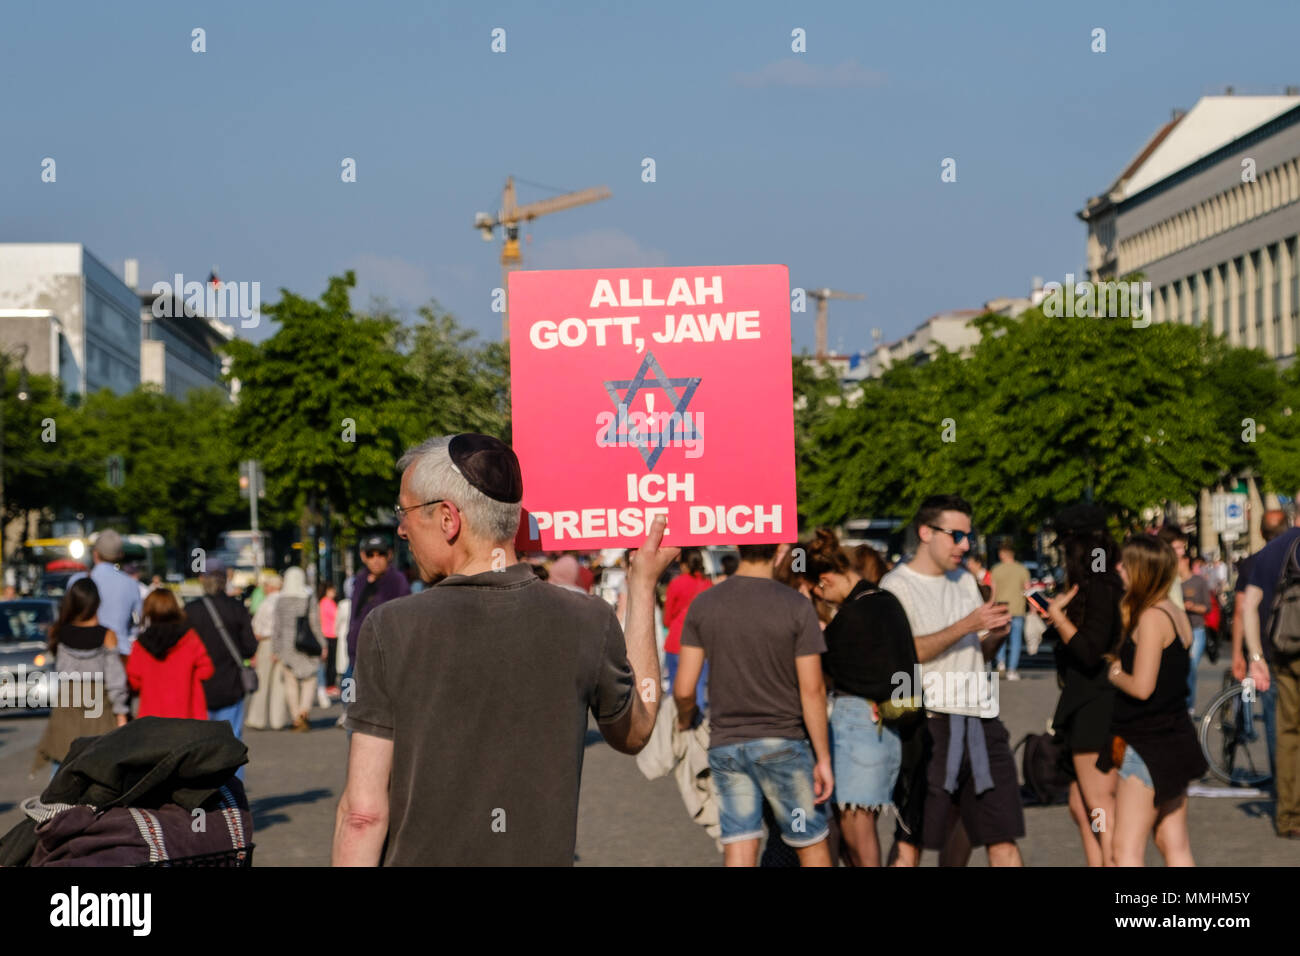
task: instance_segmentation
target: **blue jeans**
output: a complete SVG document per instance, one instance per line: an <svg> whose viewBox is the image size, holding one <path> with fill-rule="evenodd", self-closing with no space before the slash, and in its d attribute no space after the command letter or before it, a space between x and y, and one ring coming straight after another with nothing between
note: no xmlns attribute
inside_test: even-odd
<svg viewBox="0 0 1300 956"><path fill-rule="evenodd" d="M1118 775L1122 778L1135 776L1148 788L1154 790L1154 784L1147 765L1131 746L1127 745L1121 765L1118 769Z"/></svg>
<svg viewBox="0 0 1300 956"><path fill-rule="evenodd" d="M705 659L696 687L696 703L701 713L707 711L708 699L707 687L709 668L709 661ZM665 661L668 680L668 694L672 694L679 662L679 655L665 651Z"/></svg>
<svg viewBox="0 0 1300 956"><path fill-rule="evenodd" d="M1192 628L1193 640L1189 653L1190 660L1188 678L1187 709L1192 712L1195 708L1198 663L1204 653L1207 641L1206 628L1203 626Z"/></svg>
<svg viewBox="0 0 1300 956"><path fill-rule="evenodd" d="M999 648L997 655L997 662L1007 664L1008 671L1018 671L1018 667L1022 649L1024 626L1024 616L1012 616L1011 621L1011 627L1009 637ZM1007 660L1009 646L1010 652L1010 661Z"/></svg>
<svg viewBox="0 0 1300 956"><path fill-rule="evenodd" d="M225 721L229 723L236 738L242 739L242 732L247 705L247 696L235 704L222 708L208 710L208 719L212 721ZM242 782L245 778L244 772L246 765L241 765L236 772L235 776Z"/></svg>
<svg viewBox="0 0 1300 956"><path fill-rule="evenodd" d="M816 804L813 784L814 754L807 740L780 738L762 738L709 748L709 768L718 792L722 844L760 839L764 834L763 817L764 799L771 807L783 842L794 848L813 846L825 839L829 831L828 802Z"/></svg>

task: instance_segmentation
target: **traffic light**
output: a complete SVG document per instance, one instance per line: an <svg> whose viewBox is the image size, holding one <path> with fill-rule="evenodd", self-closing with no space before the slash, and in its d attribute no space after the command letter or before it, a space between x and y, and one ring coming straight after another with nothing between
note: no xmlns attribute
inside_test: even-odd
<svg viewBox="0 0 1300 956"><path fill-rule="evenodd" d="M241 461L239 465L239 483L240 497L245 499L249 498L252 478L253 461Z"/></svg>

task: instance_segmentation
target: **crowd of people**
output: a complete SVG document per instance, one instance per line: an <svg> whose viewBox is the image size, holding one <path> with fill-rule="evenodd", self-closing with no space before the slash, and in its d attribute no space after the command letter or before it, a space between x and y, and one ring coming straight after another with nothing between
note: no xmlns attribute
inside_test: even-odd
<svg viewBox="0 0 1300 956"><path fill-rule="evenodd" d="M529 561L513 552L523 488L517 460L509 447L484 435L432 439L404 456L397 518L419 576L415 589L394 564L392 542L374 535L361 542L362 569L342 588L310 589L300 567L264 577L246 601L227 592L228 574L214 562L199 576L203 594L183 606L167 587L145 588L117 569L121 538L106 531L95 542L93 571L71 583L49 640L57 669L102 676L112 705L94 718L73 707L55 707L38 751L55 769L76 737L107 733L135 714L226 721L238 737L248 728L308 731L311 708L342 701L350 745L347 784L338 809L333 854L336 864L571 863L588 713L612 748L634 755L661 734L672 760L691 759L683 735L703 744L714 829L730 866L764 863L919 866L924 850L938 851L940 864L961 865L981 846L992 865L1020 866L1025 824L1019 775L999 704L998 680L1018 681L1024 645L1052 644L1061 692L1051 722L1070 782L1069 805L1088 865L1141 865L1151 838L1168 865L1192 865L1186 790L1207 771L1192 722L1198 662L1229 582L1226 566L1189 557L1187 536L1173 527L1116 541L1101 507L1066 508L1051 524L1065 574L1054 596L1036 592L1011 540L999 541L991 568L973 554L973 509L958 495L930 496L914 515L915 550L895 566L867 545L846 549L827 528L795 544L743 544L724 567L707 569L700 549L663 547L664 521L656 520L643 546L601 570L571 555ZM1239 566L1232 626L1232 673L1253 682L1263 701L1280 836L1300 838L1300 664L1270 639L1275 595L1285 585L1300 531L1272 512L1263 521L1267 546Z"/></svg>

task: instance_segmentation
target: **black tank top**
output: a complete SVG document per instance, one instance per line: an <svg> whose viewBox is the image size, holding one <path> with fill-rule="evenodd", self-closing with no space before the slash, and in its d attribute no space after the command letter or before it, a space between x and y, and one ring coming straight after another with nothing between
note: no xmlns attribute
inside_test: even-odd
<svg viewBox="0 0 1300 956"><path fill-rule="evenodd" d="M92 650L103 645L108 629L102 625L86 626L68 624L59 629L55 635L57 643L80 650Z"/></svg>
<svg viewBox="0 0 1300 956"><path fill-rule="evenodd" d="M1117 693L1112 718L1115 731L1123 737L1123 727L1146 725L1155 716L1185 713L1190 654L1177 630L1176 621L1174 640L1162 650L1155 688L1147 700L1138 700L1122 692ZM1132 674L1136 648L1131 632L1122 644L1119 659L1126 673ZM1173 622L1174 618L1166 609L1157 605Z"/></svg>

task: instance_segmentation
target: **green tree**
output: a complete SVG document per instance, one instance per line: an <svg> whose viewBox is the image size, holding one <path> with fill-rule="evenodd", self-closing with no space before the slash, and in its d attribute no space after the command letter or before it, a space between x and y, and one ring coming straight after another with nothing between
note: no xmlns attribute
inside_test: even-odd
<svg viewBox="0 0 1300 956"><path fill-rule="evenodd" d="M861 401L834 411L813 433L815 465L800 476L810 512L817 521L833 523L862 514L910 514L923 496L945 490L960 493L973 503L979 524L987 529L1016 530L1032 527L1064 505L1092 496L1123 521L1164 500L1192 501L1197 489L1213 484L1241 451L1223 425L1233 411L1220 400L1224 376L1255 368L1254 359L1237 359L1224 373L1224 348L1201 329L1164 324L1135 329L1129 320L1050 318L1034 308L1013 321L990 314L979 319L984 336L966 360L944 352L919 367L896 368L864 389Z"/></svg>
<svg viewBox="0 0 1300 956"><path fill-rule="evenodd" d="M350 305L349 290L355 286L355 274L349 271L344 277L332 277L319 301L307 300L283 288L281 300L262 311L280 324L275 334L258 345L238 339L226 346L233 360L230 375L241 383L232 433L240 457L262 461L271 522L304 522L304 508L321 515L326 509L336 519L353 527L371 523L377 509L387 508L395 499L394 466L410 436L418 386L397 348L402 336L399 322L389 316L355 316Z"/></svg>
<svg viewBox="0 0 1300 956"><path fill-rule="evenodd" d="M416 384L416 403L412 439L417 441L433 435L475 431L510 441L510 419L508 353L506 346L496 342L477 345L475 333L464 328L435 301L419 309L420 323L406 330L405 341L409 346L408 369Z"/></svg>
<svg viewBox="0 0 1300 956"><path fill-rule="evenodd" d="M240 520L235 449L229 437L234 410L221 388L190 391L184 402L162 392L155 386L142 386L120 397L106 390L86 397L77 413L78 432L73 443L75 457L89 474L80 506L89 513L120 518L127 530L161 533L169 545L182 552L195 543L211 548L218 533ZM124 468L120 489L108 485L107 462L110 456L121 456Z"/></svg>
<svg viewBox="0 0 1300 956"><path fill-rule="evenodd" d="M1281 374L1272 404L1264 407L1272 410L1262 434L1257 433L1255 446L1266 485L1275 492L1293 496L1300 490L1300 362L1296 362ZM1243 429L1240 417L1237 422L1239 429Z"/></svg>
<svg viewBox="0 0 1300 956"><path fill-rule="evenodd" d="M19 399L20 375L16 370L8 374L3 388L4 518L6 523L24 513L62 505L77 506L90 475L71 451L77 444L77 414L63 400L58 381L46 375L28 375L26 383L26 399Z"/></svg>

